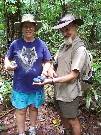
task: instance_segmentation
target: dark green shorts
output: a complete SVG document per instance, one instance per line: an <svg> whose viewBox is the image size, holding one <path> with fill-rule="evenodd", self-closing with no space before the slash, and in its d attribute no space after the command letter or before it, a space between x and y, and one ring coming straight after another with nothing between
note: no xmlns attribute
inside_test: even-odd
<svg viewBox="0 0 101 135"><path fill-rule="evenodd" d="M58 100L57 101L54 97L54 101L56 109L61 112L64 117L67 118L76 118L78 114L78 109L79 105L80 97L78 97L71 102L65 102Z"/></svg>

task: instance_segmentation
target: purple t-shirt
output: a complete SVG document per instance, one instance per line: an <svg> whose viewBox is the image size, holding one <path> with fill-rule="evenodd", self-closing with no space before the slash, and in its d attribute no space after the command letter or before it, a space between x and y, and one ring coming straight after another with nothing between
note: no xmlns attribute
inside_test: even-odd
<svg viewBox="0 0 101 135"><path fill-rule="evenodd" d="M32 42L26 42L23 38L19 38L21 39L14 40L11 44L7 53L7 56L9 60L11 60L15 59L16 63L17 63L17 67L15 71L14 72L13 84L13 88L15 91L22 92L35 92L40 90L44 87L42 86L34 85L34 86L32 85L33 81L33 77L34 78L41 75L43 69L42 64L47 61L51 59L51 56L49 51L47 47L43 41L37 38Z"/></svg>

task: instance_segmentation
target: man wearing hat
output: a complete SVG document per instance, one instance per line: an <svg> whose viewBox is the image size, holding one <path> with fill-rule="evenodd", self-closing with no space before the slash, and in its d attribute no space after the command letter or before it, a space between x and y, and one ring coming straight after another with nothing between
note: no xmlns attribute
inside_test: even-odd
<svg viewBox="0 0 101 135"><path fill-rule="evenodd" d="M16 118L19 135L25 135L25 120L26 116L27 108L29 109L29 113L30 122L29 131L29 135L36 135L36 122L38 113L38 109L45 101L44 91L44 87L35 85L35 86L32 85L33 81L33 79L42 74L47 76L47 72L50 66L51 55L45 43L41 40L35 37L35 32L39 30L41 28L42 24L40 21L36 21L33 15L29 14L24 14L22 17L22 21L20 22L15 22L14 27L15 25L15 29L21 32L22 31L24 36L22 38L14 40L11 44L5 58L5 68L9 71L14 71L13 85L12 96L12 104L16 109ZM13 59L16 63L12 63ZM44 67L43 65L44 63Z"/></svg>
<svg viewBox="0 0 101 135"><path fill-rule="evenodd" d="M54 91L55 105L57 110L58 110L60 117L65 129L64 131L64 135L71 134L71 130L73 135L80 135L81 133L80 123L79 122L77 117L78 115L78 111L80 96L82 95L80 82L79 81L79 75L83 67L85 60L85 55L86 49L85 47L81 45L75 52L72 59L72 50L76 43L80 41L80 39L77 32L79 26L83 24L83 21L80 19L75 19L73 15L72 14L68 14L61 18L57 26L54 26L53 29L59 29L62 34L64 38L64 42L60 47L56 56L55 59L58 64L58 66L55 73L53 66L51 66L49 74L52 78L53 79L44 79L46 80L42 83L39 84L41 85L49 83L54 83Z"/></svg>

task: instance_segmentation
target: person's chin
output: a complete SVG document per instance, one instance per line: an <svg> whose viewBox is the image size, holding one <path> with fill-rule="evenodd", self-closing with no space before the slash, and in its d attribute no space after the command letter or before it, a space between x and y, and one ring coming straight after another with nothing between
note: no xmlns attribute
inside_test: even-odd
<svg viewBox="0 0 101 135"><path fill-rule="evenodd" d="M72 39L68 38L70 39L65 39L64 41L66 45L68 45L72 44Z"/></svg>

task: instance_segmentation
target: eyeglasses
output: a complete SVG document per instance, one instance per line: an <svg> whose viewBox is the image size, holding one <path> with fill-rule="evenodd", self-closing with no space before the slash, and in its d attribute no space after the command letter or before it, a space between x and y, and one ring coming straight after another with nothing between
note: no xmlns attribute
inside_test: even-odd
<svg viewBox="0 0 101 135"><path fill-rule="evenodd" d="M33 29L35 27L33 26L22 26L22 28L27 29L25 30L29 29Z"/></svg>

